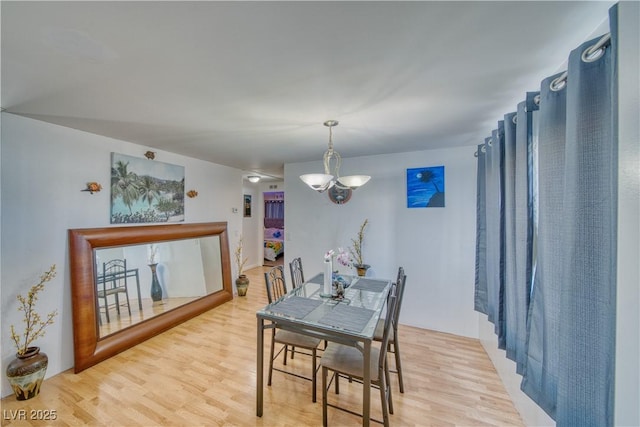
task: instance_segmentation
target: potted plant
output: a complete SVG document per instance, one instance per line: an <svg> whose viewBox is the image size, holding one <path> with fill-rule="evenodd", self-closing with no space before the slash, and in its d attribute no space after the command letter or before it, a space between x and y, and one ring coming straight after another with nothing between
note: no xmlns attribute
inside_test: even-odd
<svg viewBox="0 0 640 427"><path fill-rule="evenodd" d="M45 284L56 276L55 264L40 277L39 283L31 287L26 297L20 294L16 297L20 304L18 308L24 315L24 330L21 335L17 333L15 327L11 324L11 338L15 344L17 351L15 359L8 364L6 371L6 375L15 395L18 400L28 400L38 395L48 366L48 358L46 354L40 351L39 347L31 345L35 340L45 335L46 327L52 324L57 313L57 309L48 314L44 321L34 308L38 299L38 295L44 288Z"/></svg>
<svg viewBox="0 0 640 427"><path fill-rule="evenodd" d="M240 296L245 296L249 285L249 278L244 274L244 266L247 261L247 258L243 258L242 254L243 248L243 238L241 235L234 254L238 275L238 277L235 282L239 297Z"/></svg>
<svg viewBox="0 0 640 427"><path fill-rule="evenodd" d="M364 276L366 272L370 267L370 265L364 263L363 254L363 243L365 235L365 230L368 224L368 219L365 219L361 225L358 233L356 238L351 239L352 245L349 250L353 258L353 265L356 269L359 276Z"/></svg>

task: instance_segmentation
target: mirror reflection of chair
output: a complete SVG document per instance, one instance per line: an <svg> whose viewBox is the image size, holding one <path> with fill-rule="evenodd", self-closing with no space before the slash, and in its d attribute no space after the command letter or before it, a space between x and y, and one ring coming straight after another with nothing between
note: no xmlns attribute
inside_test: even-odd
<svg viewBox="0 0 640 427"><path fill-rule="evenodd" d="M291 274L292 284L294 288L299 286L304 283L304 276L301 258L298 257L293 259L289 265Z"/></svg>
<svg viewBox="0 0 640 427"><path fill-rule="evenodd" d="M302 334L280 329L275 326L272 330L272 337L270 351L269 372L267 384L270 386L272 381L272 371L274 370L308 380L312 382L312 401L316 403L316 374L318 369L317 362L317 347L321 340L313 337ZM297 373L274 367L274 360L284 351L283 365L287 365L287 355L289 346L293 347L291 348L293 360L294 348L304 349L311 353L295 350L295 353L299 353L311 356L312 362L312 372L310 377L299 375ZM275 266L265 273L265 281L269 305L283 296L287 293L283 266ZM275 343L283 344L280 350L275 355Z"/></svg>
<svg viewBox="0 0 640 427"><path fill-rule="evenodd" d="M362 416L362 414L327 402L327 391L330 386L327 382L329 369L333 372L333 380L335 384L335 393L339 395L339 377L344 376L359 382L363 382L364 372L363 362L364 358L361 343L358 347L330 342L321 357L323 410L323 426L327 426L327 407L329 406L355 415ZM396 289L395 284L391 290L386 317L384 321L384 330L381 347L371 347L371 364L366 368L370 370L371 385L378 388L380 392L383 419L382 423L385 427L389 427L389 414L393 414L393 407L387 358L388 341L392 330L392 321L396 307Z"/></svg>
<svg viewBox="0 0 640 427"><path fill-rule="evenodd" d="M395 358L395 371L389 371L398 374L399 389L400 393L404 393L404 387L400 354L398 332L399 317L402 303L406 280L403 267L399 267L396 283L397 288L396 291L396 306L394 318L392 320L392 331L390 336L388 345L389 347L388 351L394 354ZM384 329L384 321L382 318L378 323L375 331L374 340L380 342L382 340Z"/></svg>
<svg viewBox="0 0 640 427"><path fill-rule="evenodd" d="M126 303L129 315L131 317L131 312L127 282L127 268L125 259L116 259L103 263L103 268L102 275L99 279L97 292L98 300L104 303L99 307L104 308L107 322L110 322L109 309L109 296L114 296L115 306L118 315L120 315L120 299L119 295L123 293L126 298Z"/></svg>

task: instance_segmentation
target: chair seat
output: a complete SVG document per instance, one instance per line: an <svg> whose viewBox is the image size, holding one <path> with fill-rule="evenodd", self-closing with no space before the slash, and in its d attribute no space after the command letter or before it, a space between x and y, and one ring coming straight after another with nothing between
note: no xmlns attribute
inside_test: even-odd
<svg viewBox="0 0 640 427"><path fill-rule="evenodd" d="M377 324L376 327L374 334L374 340L379 341L381 341L383 336L384 328L384 319L380 319ZM389 337L389 342L393 344L394 342L395 334L391 333Z"/></svg>
<svg viewBox="0 0 640 427"><path fill-rule="evenodd" d="M379 319L375 329L374 336L375 341L379 341L382 339L384 331L384 319Z"/></svg>
<svg viewBox="0 0 640 427"><path fill-rule="evenodd" d="M362 379L364 376L362 363L363 355L359 350L354 347L333 343L329 343L327 347L324 351L321 358L321 364L331 370L342 373L348 376ZM378 382L379 378L377 365L378 363L380 349L372 346L370 360L370 373L372 382Z"/></svg>
<svg viewBox="0 0 640 427"><path fill-rule="evenodd" d="M275 341L282 344L290 345L296 347L306 348L311 349L316 347L320 344L321 340L317 338L312 337L294 332L289 331L280 329L277 329L275 335Z"/></svg>

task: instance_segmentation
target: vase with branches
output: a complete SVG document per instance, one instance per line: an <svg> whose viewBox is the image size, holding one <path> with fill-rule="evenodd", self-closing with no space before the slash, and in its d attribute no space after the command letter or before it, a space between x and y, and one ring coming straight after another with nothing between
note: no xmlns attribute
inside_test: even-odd
<svg viewBox="0 0 640 427"><path fill-rule="evenodd" d="M39 392L48 364L48 358L46 354L40 351L39 347L31 345L39 338L43 337L48 326L54 324L54 319L58 313L57 310L52 311L43 319L35 308L39 294L45 289L45 284L53 279L56 274L56 266L54 263L40 278L39 282L30 288L26 297L20 294L16 297L19 302L18 311L22 312L24 316L23 320L24 328L22 334L17 333L15 325L10 325L11 337L17 350L16 358L7 365L6 373L7 377L18 400L26 400L36 396Z"/></svg>
<svg viewBox="0 0 640 427"><path fill-rule="evenodd" d="M357 234L356 237L351 239L352 244L349 250L353 259L353 265L357 270L359 276L365 276L367 269L371 267L364 262L363 253L363 246L365 235L365 230L368 225L368 219L365 219L361 225Z"/></svg>
<svg viewBox="0 0 640 427"><path fill-rule="evenodd" d="M237 269L238 277L235 282L239 297L240 296L245 296L249 285L249 281L248 277L244 273L244 267L248 259L249 258L243 257L243 238L244 237L240 236L234 254Z"/></svg>

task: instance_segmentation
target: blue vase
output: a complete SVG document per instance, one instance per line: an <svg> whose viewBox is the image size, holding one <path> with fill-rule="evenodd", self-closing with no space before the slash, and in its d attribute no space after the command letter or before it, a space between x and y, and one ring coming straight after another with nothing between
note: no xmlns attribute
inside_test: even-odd
<svg viewBox="0 0 640 427"><path fill-rule="evenodd" d="M159 282L156 271L157 267L157 263L155 264L150 264L149 267L151 268L152 274L151 297L154 302L161 301L162 299L162 289Z"/></svg>

